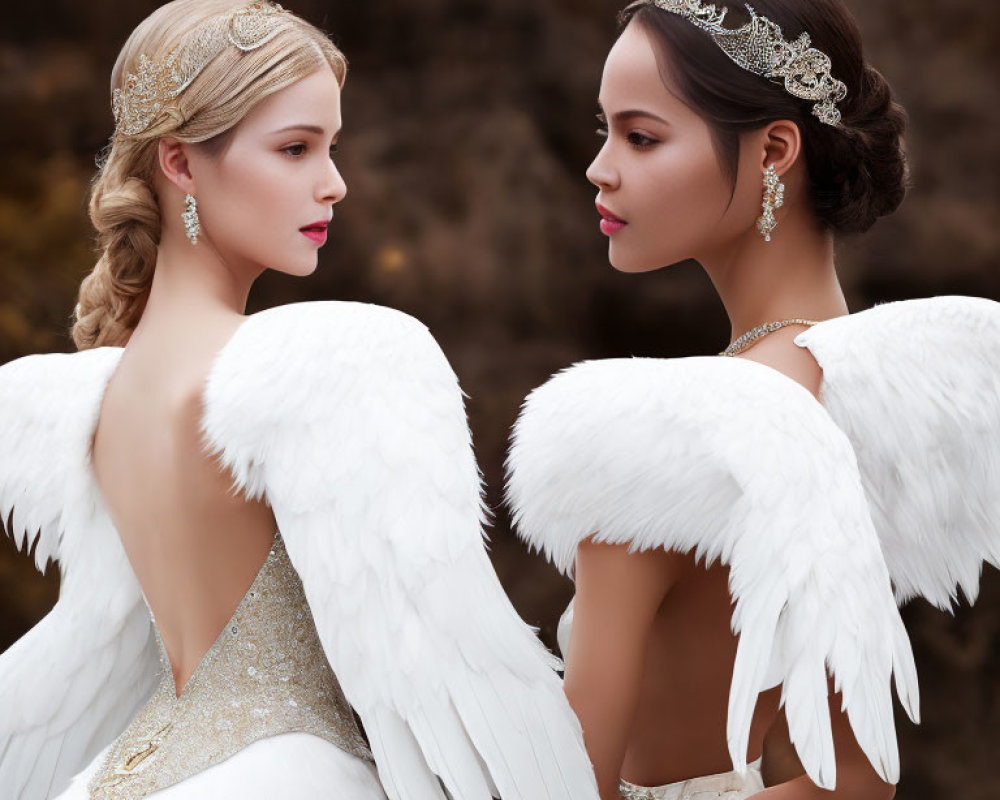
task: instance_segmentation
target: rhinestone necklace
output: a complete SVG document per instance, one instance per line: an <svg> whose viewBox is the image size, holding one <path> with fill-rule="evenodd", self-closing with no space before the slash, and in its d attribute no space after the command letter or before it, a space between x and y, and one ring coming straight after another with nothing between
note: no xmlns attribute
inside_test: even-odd
<svg viewBox="0 0 1000 800"><path fill-rule="evenodd" d="M739 337L723 351L718 355L727 356L734 356L749 348L754 342L770 333L788 325L797 324L812 326L819 321L797 318L792 318L769 322L756 326Z"/></svg>

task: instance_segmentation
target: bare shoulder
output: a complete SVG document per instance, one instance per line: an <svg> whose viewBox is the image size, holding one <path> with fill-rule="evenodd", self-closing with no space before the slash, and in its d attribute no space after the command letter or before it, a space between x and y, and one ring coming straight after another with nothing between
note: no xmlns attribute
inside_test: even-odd
<svg viewBox="0 0 1000 800"><path fill-rule="evenodd" d="M590 564L600 564L602 568L611 573L618 573L623 570L628 575L634 570L650 570L660 573L667 573L677 577L682 572L690 568L691 556L660 547L638 549L627 543L613 543L602 541L595 541L595 536L582 539L577 548L577 563L583 560Z"/></svg>
<svg viewBox="0 0 1000 800"><path fill-rule="evenodd" d="M655 610L673 585L691 569L689 556L662 548L637 550L629 545L594 541L592 536L579 543L576 554L575 577L578 595L599 597L601 603L608 603L611 596L628 606L637 603L648 607L650 611Z"/></svg>
<svg viewBox="0 0 1000 800"><path fill-rule="evenodd" d="M807 348L797 346L793 339L805 329L800 326L789 326L769 334L743 353L738 357L754 361L770 367L801 384L818 399L823 372L820 366Z"/></svg>

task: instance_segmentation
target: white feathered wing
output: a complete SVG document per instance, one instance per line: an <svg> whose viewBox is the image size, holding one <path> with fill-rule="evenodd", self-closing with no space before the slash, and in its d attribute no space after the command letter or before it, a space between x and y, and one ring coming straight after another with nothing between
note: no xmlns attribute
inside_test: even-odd
<svg viewBox="0 0 1000 800"><path fill-rule="evenodd" d="M139 586L115 530L103 508L90 465L90 447L106 382L120 359L121 348L101 348L73 354L44 354L23 357L0 367L0 513L17 546L28 551L36 540L35 561L41 571L50 559L58 561L61 575L59 599L51 612L0 657L0 796L13 800L39 800L61 793L71 778L120 733L152 692L159 673L159 662L150 617Z"/></svg>
<svg viewBox="0 0 1000 800"><path fill-rule="evenodd" d="M950 610L960 588L971 603L977 598L983 560L1000 568L1000 304L990 300L955 295L883 304L859 313L827 320L796 336L795 343L810 350L824 371L820 395L828 411L853 444L898 602L922 596L941 609Z"/></svg>
<svg viewBox="0 0 1000 800"><path fill-rule="evenodd" d="M746 360L713 358L663 359L617 359L580 363L560 373L528 396L514 430L508 465L507 495L520 535L570 574L578 542L593 534L597 541L631 544L635 549L664 548L728 563L735 608L731 624L740 635L726 724L733 767L745 771L749 730L758 693L780 682L792 741L810 778L820 787L834 788L836 769L828 706L827 666L833 674L859 744L884 781L898 782L899 769L890 683L893 675L904 708L916 720L918 699L913 653L898 613L850 443L808 391L775 370Z"/></svg>
<svg viewBox="0 0 1000 800"><path fill-rule="evenodd" d="M267 496L292 562L300 574L323 646L346 694L364 722L386 791L393 800L443 799L436 773L456 799L489 798L493 783L504 799L597 798L596 784L579 727L553 669L559 664L512 609L489 562L483 543L481 488L460 389L454 374L426 327L407 315L382 307L325 301L273 308L247 319L216 359L205 390L204 438L251 497Z"/></svg>

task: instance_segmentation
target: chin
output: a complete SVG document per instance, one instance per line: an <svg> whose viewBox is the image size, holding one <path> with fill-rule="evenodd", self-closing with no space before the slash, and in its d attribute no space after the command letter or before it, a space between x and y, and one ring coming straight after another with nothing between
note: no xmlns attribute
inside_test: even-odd
<svg viewBox="0 0 1000 800"><path fill-rule="evenodd" d="M313 274L316 270L318 265L318 258L314 257L312 261L298 264L285 264L277 267L273 267L274 270L293 277L306 277Z"/></svg>
<svg viewBox="0 0 1000 800"><path fill-rule="evenodd" d="M311 275L317 270L318 263L312 263L312 264L302 269L293 270L292 274L298 277L306 277Z"/></svg>
<svg viewBox="0 0 1000 800"><path fill-rule="evenodd" d="M630 252L626 249L619 247L612 241L609 248L609 263L618 271L624 273L640 273L655 270L664 266L664 262L651 260L648 256L644 257L642 253Z"/></svg>

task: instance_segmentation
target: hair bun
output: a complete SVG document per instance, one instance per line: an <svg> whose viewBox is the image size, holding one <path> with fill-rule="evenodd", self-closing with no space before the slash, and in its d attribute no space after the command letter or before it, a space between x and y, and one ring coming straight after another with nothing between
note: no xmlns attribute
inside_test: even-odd
<svg viewBox="0 0 1000 800"><path fill-rule="evenodd" d="M838 147L831 142L834 152L827 162L833 167L826 186L821 188L819 200L827 206L827 218L835 231L842 233L860 233L870 229L877 219L896 210L904 198L908 187L909 173L904 141L908 118L906 110L893 99L891 87L878 70L866 63L860 83L860 90L853 103L847 106L842 129L836 132L842 144Z"/></svg>

